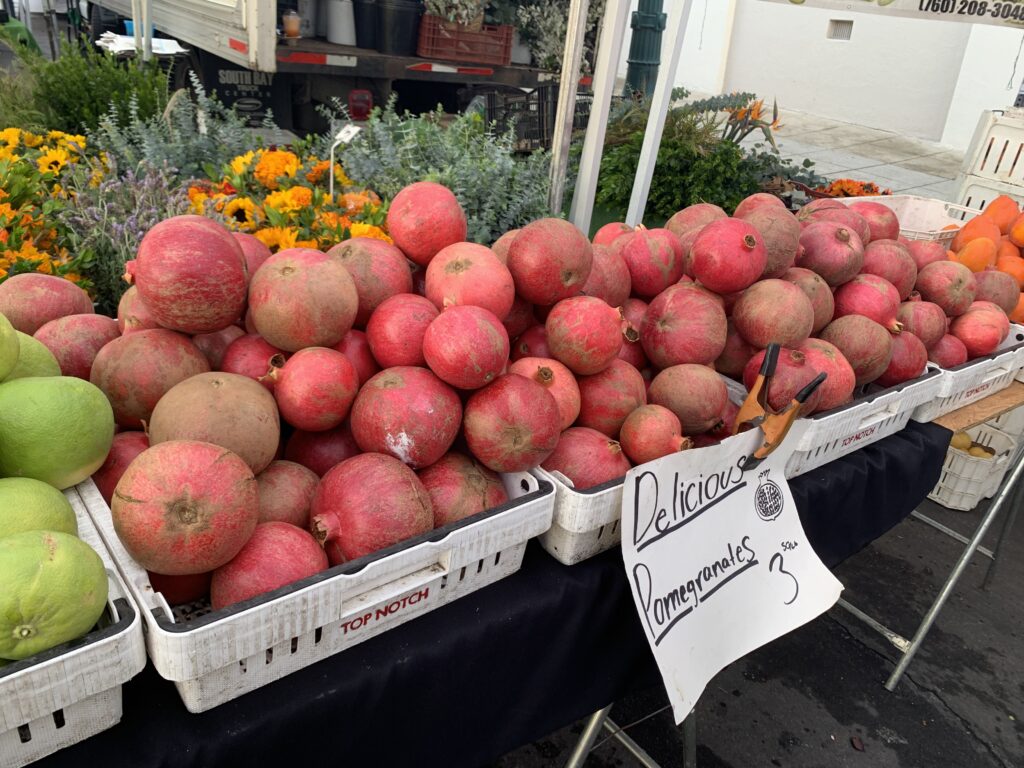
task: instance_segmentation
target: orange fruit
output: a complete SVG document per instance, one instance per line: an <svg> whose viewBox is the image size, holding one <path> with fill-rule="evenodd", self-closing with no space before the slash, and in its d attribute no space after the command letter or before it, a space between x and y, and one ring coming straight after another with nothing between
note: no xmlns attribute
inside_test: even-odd
<svg viewBox="0 0 1024 768"><path fill-rule="evenodd" d="M1024 247L1024 214L1022 214L1014 220L1008 233L1010 241L1019 247Z"/></svg>
<svg viewBox="0 0 1024 768"><path fill-rule="evenodd" d="M1014 310L1010 313L1009 318L1011 322L1021 324L1019 323L1024 323L1024 294L1022 294Z"/></svg>
<svg viewBox="0 0 1024 768"><path fill-rule="evenodd" d="M942 228L942 231L957 230L960 228L960 225L954 224L948 224Z"/></svg>
<svg viewBox="0 0 1024 768"><path fill-rule="evenodd" d="M952 250L959 254L968 243L979 238L989 239L994 245L998 243L1002 234L997 224L991 219L982 215L968 221L959 231L952 242Z"/></svg>
<svg viewBox="0 0 1024 768"><path fill-rule="evenodd" d="M980 272L996 263L997 257L997 247L993 241L985 237L979 237L969 242L957 251L955 260L966 266L973 272Z"/></svg>
<svg viewBox="0 0 1024 768"><path fill-rule="evenodd" d="M1019 248L1011 242L1008 238L1004 236L998 246L997 258L1008 257L1020 257L1021 253Z"/></svg>
<svg viewBox="0 0 1024 768"><path fill-rule="evenodd" d="M1020 213L1020 209L1016 201L1006 195L1000 195L988 203L984 210L983 215L993 220L999 228L1002 234L1008 234L1013 223Z"/></svg>
<svg viewBox="0 0 1024 768"><path fill-rule="evenodd" d="M1009 274L1017 280L1019 286L1024 287L1024 258L1018 257L1007 257L1005 256L996 260L996 269Z"/></svg>

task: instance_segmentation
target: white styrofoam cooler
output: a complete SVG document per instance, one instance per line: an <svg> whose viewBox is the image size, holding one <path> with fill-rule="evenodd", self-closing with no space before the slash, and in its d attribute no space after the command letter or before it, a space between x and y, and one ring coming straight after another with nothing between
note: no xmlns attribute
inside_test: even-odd
<svg viewBox="0 0 1024 768"><path fill-rule="evenodd" d="M1024 367L1024 326L1011 323L1009 335L995 353L970 361L954 368L942 370L941 385L933 399L918 406L911 417L918 422L927 422L996 393L1009 386Z"/></svg>
<svg viewBox="0 0 1024 768"><path fill-rule="evenodd" d="M109 510L97 491L86 499L88 508L137 602L142 606L149 654L158 673L175 684L189 712L203 712L278 679L514 573L520 568L527 541L550 528L554 502L554 487L526 473L502 476L511 501L494 509L444 527L242 603L212 612L207 601L171 610L161 594L154 591L146 573L127 553L114 530Z"/></svg>
<svg viewBox="0 0 1024 768"><path fill-rule="evenodd" d="M939 200L910 195L897 195L869 196L843 198L836 198L839 202L849 205L859 202L877 202L887 207L895 213L900 222L900 234L907 239L916 240L936 241L948 247L956 235L957 229L945 229L950 225L962 226L962 224L980 213L980 206L958 205Z"/></svg>
<svg viewBox="0 0 1024 768"><path fill-rule="evenodd" d="M81 495L83 486L64 491L78 518L79 537L95 549L106 566L109 588L107 609L96 628L83 638L0 668L0 768L22 766L83 740L117 724L122 716L121 685L144 669L146 657L140 614L129 595L121 576L87 512ZM91 480L82 485L95 489Z"/></svg>
<svg viewBox="0 0 1024 768"><path fill-rule="evenodd" d="M965 430L975 443L993 448L997 454L992 458L973 457L966 452L950 446L945 459L939 481L928 497L946 507L961 511L970 511L984 498L989 498L998 490L1017 448L1016 440L987 423Z"/></svg>

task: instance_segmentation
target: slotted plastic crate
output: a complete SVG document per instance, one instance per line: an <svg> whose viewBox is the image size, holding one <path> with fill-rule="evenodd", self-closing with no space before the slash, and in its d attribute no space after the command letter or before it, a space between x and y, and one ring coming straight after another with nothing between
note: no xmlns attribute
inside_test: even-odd
<svg viewBox="0 0 1024 768"><path fill-rule="evenodd" d="M457 62L506 66L511 63L512 35L514 28L509 25L492 26L484 25L480 30L474 31L458 25L445 22L442 18L425 13L420 22L417 53L420 57Z"/></svg>
<svg viewBox="0 0 1024 768"><path fill-rule="evenodd" d="M154 591L146 573L128 554L115 533L108 508L96 490L86 499L88 508L137 602L142 608L149 654L159 675L174 682L189 712L204 712L519 571L527 541L550 528L554 502L554 487L526 473L502 476L510 498L508 503L244 602L214 612L207 600L171 609L161 594Z"/></svg>
<svg viewBox="0 0 1024 768"><path fill-rule="evenodd" d="M939 242L948 248L956 234L957 229L943 229L950 225L962 226L964 222L979 214L981 206L958 205L939 200L910 195L886 195L843 198L834 198L847 205L858 202L877 202L889 208L896 214L900 224L900 234L907 239Z"/></svg>
<svg viewBox="0 0 1024 768"><path fill-rule="evenodd" d="M90 479L81 486L66 490L65 494L77 514L79 536L99 554L106 568L109 588L107 609L96 627L84 637L61 645L32 657L0 667L0 768L14 768L26 765L116 725L122 717L122 685L145 668L146 656L140 615L112 559L87 512L83 496L96 491Z"/></svg>
<svg viewBox="0 0 1024 768"><path fill-rule="evenodd" d="M989 498L997 491L1016 451L1017 443L1012 437L989 424L984 424L965 430L975 443L992 448L996 451L994 458L973 457L965 451L949 446L939 482L928 497L945 507L961 511L970 511L984 498Z"/></svg>
<svg viewBox="0 0 1024 768"><path fill-rule="evenodd" d="M965 156L961 172L958 178L958 191L956 199L963 205L979 210L998 195L1005 194L1015 199L1019 203L1024 202L1024 109L1014 107L1004 110L983 111Z"/></svg>

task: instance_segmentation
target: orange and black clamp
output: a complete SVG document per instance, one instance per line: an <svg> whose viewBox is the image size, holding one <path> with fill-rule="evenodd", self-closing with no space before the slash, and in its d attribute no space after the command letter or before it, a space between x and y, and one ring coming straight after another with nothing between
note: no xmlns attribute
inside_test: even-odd
<svg viewBox="0 0 1024 768"><path fill-rule="evenodd" d="M758 426L764 434L764 442L753 454L746 459L742 469L747 470L753 469L781 444L799 414L800 408L806 401L827 378L827 374L822 372L798 392L787 406L779 412L773 411L769 404L769 388L777 365L780 345L774 342L767 347L763 361L757 377L737 415L733 434Z"/></svg>

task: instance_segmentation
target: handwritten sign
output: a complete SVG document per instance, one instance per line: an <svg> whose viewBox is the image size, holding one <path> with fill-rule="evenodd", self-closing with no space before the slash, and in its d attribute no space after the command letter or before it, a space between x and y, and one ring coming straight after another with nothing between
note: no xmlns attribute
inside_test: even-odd
<svg viewBox="0 0 1024 768"><path fill-rule="evenodd" d="M1024 0L765 0L769 2L781 3L809 8L884 14L893 17L900 17L969 23L976 23L1018 28L1024 27Z"/></svg>
<svg viewBox="0 0 1024 768"><path fill-rule="evenodd" d="M784 474L784 467L803 425L797 421L785 443L756 468L743 470L744 461L762 441L759 429L730 438L718 446L678 453L632 469L625 478L622 515L622 553L636 606L665 683L677 723L687 716L711 678L725 666L760 646L812 620L834 604L843 588L809 546Z"/></svg>

